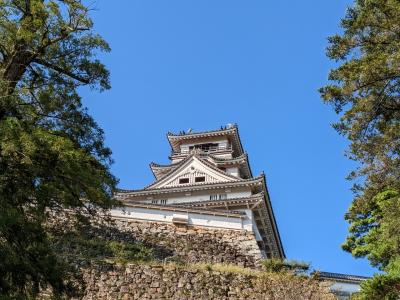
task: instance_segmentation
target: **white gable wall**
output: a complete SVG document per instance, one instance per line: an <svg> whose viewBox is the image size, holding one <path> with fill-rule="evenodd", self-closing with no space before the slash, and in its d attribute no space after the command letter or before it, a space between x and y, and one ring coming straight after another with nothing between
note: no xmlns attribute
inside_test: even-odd
<svg viewBox="0 0 400 300"><path fill-rule="evenodd" d="M186 162L172 173L150 187L154 188L175 187L188 185L199 184L212 183L229 182L239 180L228 175L221 171L215 169L207 165L197 158L193 156ZM200 177L205 177L205 181L200 182L196 182L196 178ZM188 180L184 184L180 181L184 179Z"/></svg>

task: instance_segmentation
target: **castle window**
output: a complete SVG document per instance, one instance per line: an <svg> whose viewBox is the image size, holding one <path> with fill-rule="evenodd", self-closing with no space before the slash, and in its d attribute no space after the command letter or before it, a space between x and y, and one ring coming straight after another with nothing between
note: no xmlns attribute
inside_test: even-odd
<svg viewBox="0 0 400 300"><path fill-rule="evenodd" d="M152 200L151 203L154 204L158 204L158 200Z"/></svg>
<svg viewBox="0 0 400 300"><path fill-rule="evenodd" d="M179 180L179 184L184 184L189 183L189 178L180 178Z"/></svg>
<svg viewBox="0 0 400 300"><path fill-rule="evenodd" d="M161 201L160 199L160 204L162 205L166 205L167 204L167 200L166 199L162 199Z"/></svg>
<svg viewBox="0 0 400 300"><path fill-rule="evenodd" d="M205 177L203 176L199 177L195 177L195 182L205 182Z"/></svg>
<svg viewBox="0 0 400 300"><path fill-rule="evenodd" d="M210 200L223 200L227 199L227 194L213 194L215 195L210 195Z"/></svg>
<svg viewBox="0 0 400 300"><path fill-rule="evenodd" d="M199 149L205 152L209 152L216 151L219 149L219 144L217 143L205 143L203 144L199 144L191 146L189 146L189 151L196 149Z"/></svg>

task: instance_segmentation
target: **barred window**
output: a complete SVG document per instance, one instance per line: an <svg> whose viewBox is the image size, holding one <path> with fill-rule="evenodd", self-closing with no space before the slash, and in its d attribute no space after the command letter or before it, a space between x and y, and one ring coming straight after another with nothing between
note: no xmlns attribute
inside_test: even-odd
<svg viewBox="0 0 400 300"><path fill-rule="evenodd" d="M205 182L205 177L203 176L199 177L195 177L195 182Z"/></svg>
<svg viewBox="0 0 400 300"><path fill-rule="evenodd" d="M189 178L180 178L179 180L179 184L184 184L189 183Z"/></svg>

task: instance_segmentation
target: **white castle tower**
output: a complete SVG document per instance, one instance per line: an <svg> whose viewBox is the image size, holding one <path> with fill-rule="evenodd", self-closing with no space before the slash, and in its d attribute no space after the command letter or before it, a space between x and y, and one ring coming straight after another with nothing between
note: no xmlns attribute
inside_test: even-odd
<svg viewBox="0 0 400 300"><path fill-rule="evenodd" d="M179 134L168 133L167 137L172 149L171 164L165 165L151 163L150 167L156 179L153 183L140 190L121 190L116 194L116 198L121 201L124 207L112 210L113 217L172 223L178 226L201 226L224 229L239 230L245 230L253 232L262 254L266 257L285 257L269 196L264 173L253 178L247 155L243 149L237 126L230 124L219 130L194 133L190 130Z"/></svg>

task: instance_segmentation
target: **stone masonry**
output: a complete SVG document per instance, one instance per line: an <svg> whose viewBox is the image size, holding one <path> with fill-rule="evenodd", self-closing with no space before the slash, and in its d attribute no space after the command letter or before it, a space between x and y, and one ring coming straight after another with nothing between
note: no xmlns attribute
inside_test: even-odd
<svg viewBox="0 0 400 300"><path fill-rule="evenodd" d="M156 259L166 262L171 261L175 261L192 264L195 263L218 263L233 264L245 267L258 267L262 258L261 254L253 233L243 230L233 230L215 229L195 227L178 227L172 224L151 222L146 222L127 220L115 220L113 226L99 228L102 235L107 234L109 239L118 240L128 240L141 242L154 250Z"/></svg>
<svg viewBox="0 0 400 300"><path fill-rule="evenodd" d="M327 285L316 280L288 275L267 274L256 271L252 273L231 272L208 270L203 268L189 267L178 267L172 264L158 265L129 264L124 266L120 265L105 265L90 268L85 271L83 278L86 285L84 300L149 299L216 299L220 300L229 299L306 300L337 299L330 293Z"/></svg>

